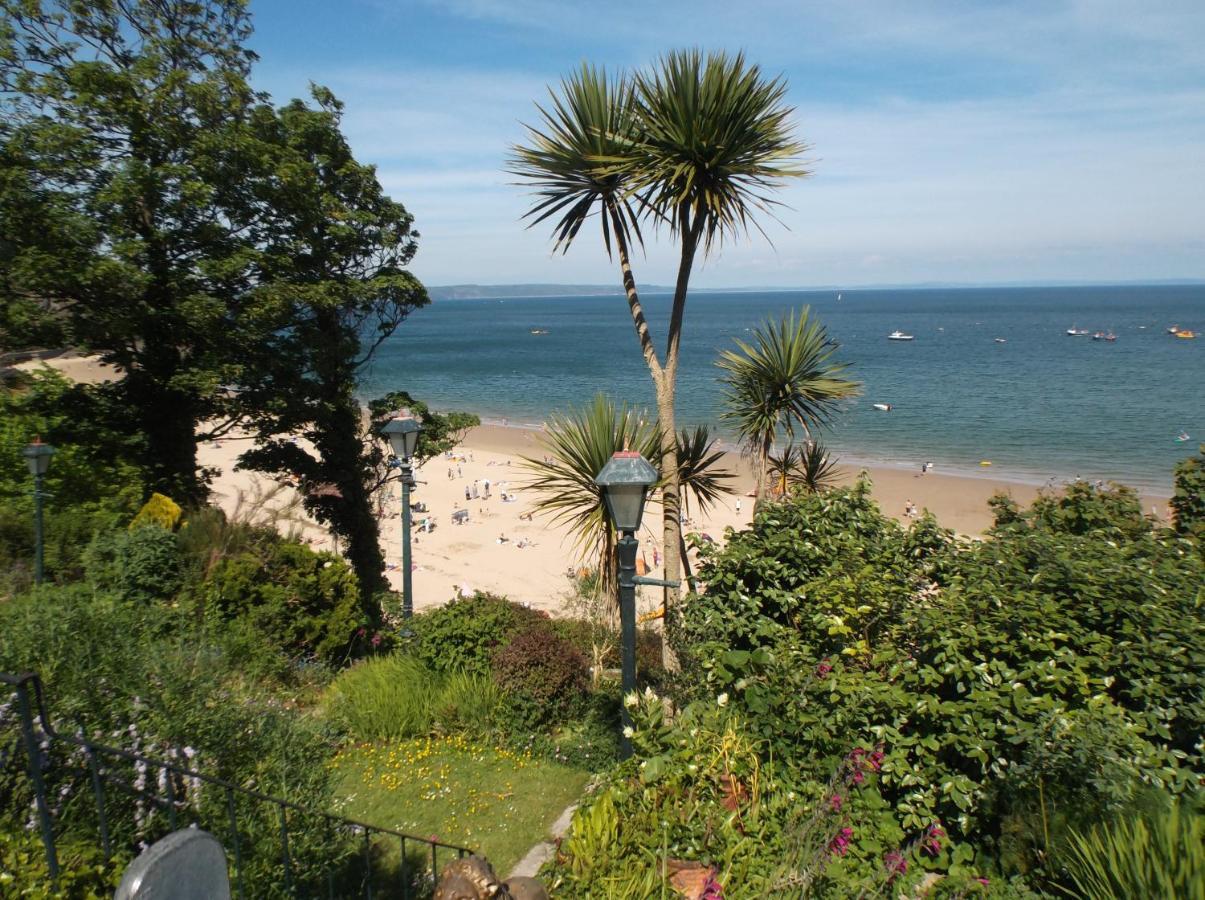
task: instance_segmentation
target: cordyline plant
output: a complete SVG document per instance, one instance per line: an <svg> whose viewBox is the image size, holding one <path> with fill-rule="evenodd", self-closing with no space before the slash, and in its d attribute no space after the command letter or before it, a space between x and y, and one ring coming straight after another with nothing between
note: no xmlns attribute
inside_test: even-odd
<svg viewBox="0 0 1205 900"><path fill-rule="evenodd" d="M607 254L618 256L629 311L654 385L661 444L665 578L677 581L681 566L680 484L678 479L675 401L681 337L689 283L696 257L758 226L755 214L769 212L776 203L769 194L786 179L810 174L798 161L808 147L794 138L784 79L764 77L760 67L746 62L744 56L690 50L669 52L649 71L613 77L588 64L564 80L547 107L538 107L541 125L528 128L528 144L512 147L509 170L534 189L536 200L527 215L533 225L551 219L556 248L566 252L588 218L597 213ZM643 245L640 221L667 228L681 251L663 354L659 354L641 302L630 262L633 242ZM679 599L679 588L666 588L666 609ZM667 643L665 665L677 667Z"/></svg>

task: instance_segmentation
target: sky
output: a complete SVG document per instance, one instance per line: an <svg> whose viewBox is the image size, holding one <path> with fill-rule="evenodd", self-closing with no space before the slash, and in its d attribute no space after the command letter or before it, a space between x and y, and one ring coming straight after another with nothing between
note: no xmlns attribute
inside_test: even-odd
<svg viewBox="0 0 1205 900"><path fill-rule="evenodd" d="M699 287L796 287L923 283L1098 282L1205 277L1205 3L1200 0L1051 0L1004 2L744 0L251 0L258 62L253 81L281 102L307 94L311 81L332 88L345 104L344 130L359 160L374 164L387 191L414 215L421 238L412 269L427 284L619 283L618 267L606 254L599 230L584 230L566 255L553 254L550 226L526 227L531 194L504 171L509 146L522 142L550 88L585 61L616 71L648 68L667 50L691 47L738 52L787 83L797 136L810 146L806 159L814 174L779 191L784 207L757 233L729 242L697 266L692 284ZM666 235L650 242L633 267L639 284L673 284L678 250Z"/></svg>

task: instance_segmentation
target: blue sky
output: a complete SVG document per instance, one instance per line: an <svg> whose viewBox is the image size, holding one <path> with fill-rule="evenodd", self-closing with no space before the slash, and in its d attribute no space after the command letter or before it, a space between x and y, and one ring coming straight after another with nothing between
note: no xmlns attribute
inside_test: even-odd
<svg viewBox="0 0 1205 900"><path fill-rule="evenodd" d="M616 69L644 67L667 49L692 46L743 51L770 74L783 74L815 174L780 193L787 208L759 234L726 245L697 269L693 284L705 287L843 285L948 281L1138 280L1205 276L1205 1L1103 0L985 3L656 0L252 0L257 85L282 101L305 93L311 80L331 87L346 104L345 130L360 160L377 165L384 186L414 214L423 239L412 269L427 283L617 282L597 233L584 232L566 256L552 255L548 228L525 228L529 197L502 171L508 146L522 138L548 88L584 60ZM671 284L677 257L672 243L654 241L634 266L639 282Z"/></svg>

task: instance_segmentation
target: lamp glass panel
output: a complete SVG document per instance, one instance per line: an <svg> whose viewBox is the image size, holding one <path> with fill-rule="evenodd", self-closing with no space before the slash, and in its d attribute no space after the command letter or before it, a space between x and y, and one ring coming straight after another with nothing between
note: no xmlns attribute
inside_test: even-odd
<svg viewBox="0 0 1205 900"><path fill-rule="evenodd" d="M638 484L618 484L606 486L605 492L610 513L615 526L621 531L635 532L639 529L645 498L646 486Z"/></svg>

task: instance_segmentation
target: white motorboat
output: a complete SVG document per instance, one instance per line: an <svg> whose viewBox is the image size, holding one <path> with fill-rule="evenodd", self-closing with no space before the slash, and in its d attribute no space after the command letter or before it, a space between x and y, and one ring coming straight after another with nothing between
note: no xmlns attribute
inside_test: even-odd
<svg viewBox="0 0 1205 900"><path fill-rule="evenodd" d="M1069 328L1065 333L1069 336L1086 336L1090 334L1089 330L1085 329Z"/></svg>
<svg viewBox="0 0 1205 900"><path fill-rule="evenodd" d="M873 403L873 408L880 411L892 411L892 405L884 403Z"/></svg>
<svg viewBox="0 0 1205 900"><path fill-rule="evenodd" d="M915 339L913 335L907 334L901 331L897 330L888 335L888 340L901 341L911 341Z"/></svg>

